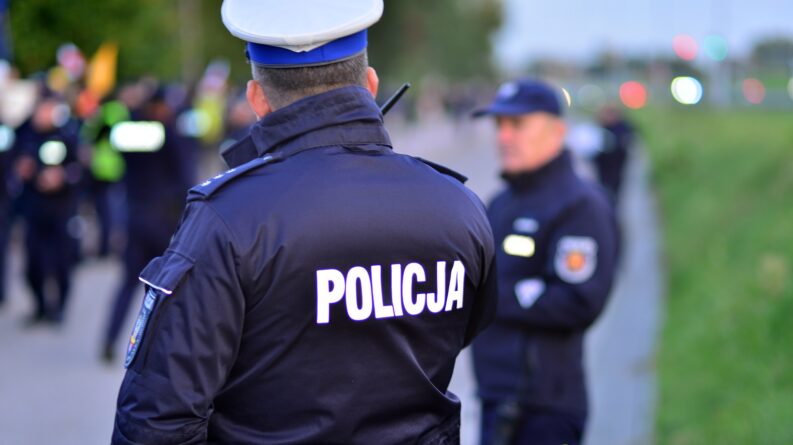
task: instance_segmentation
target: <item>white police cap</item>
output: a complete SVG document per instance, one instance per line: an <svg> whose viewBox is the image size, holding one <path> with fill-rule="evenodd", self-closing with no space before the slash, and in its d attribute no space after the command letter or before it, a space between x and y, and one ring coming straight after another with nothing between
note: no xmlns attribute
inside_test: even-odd
<svg viewBox="0 0 793 445"><path fill-rule="evenodd" d="M224 0L221 10L223 22L232 35L248 42L248 55L253 62L270 67L286 67L320 65L341 61L359 54L365 50L367 45L367 28L379 20L383 12L383 0Z"/></svg>

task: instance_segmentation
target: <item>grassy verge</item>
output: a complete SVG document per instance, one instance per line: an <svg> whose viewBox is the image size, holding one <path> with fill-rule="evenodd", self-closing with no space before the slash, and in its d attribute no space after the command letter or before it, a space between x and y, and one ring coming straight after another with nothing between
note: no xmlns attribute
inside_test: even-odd
<svg viewBox="0 0 793 445"><path fill-rule="evenodd" d="M643 111L633 115L648 146L654 165L654 178L661 205L670 281L667 314L659 358L660 400L658 416L658 444L793 444L793 115L781 113L742 111L717 111L693 108Z"/></svg>

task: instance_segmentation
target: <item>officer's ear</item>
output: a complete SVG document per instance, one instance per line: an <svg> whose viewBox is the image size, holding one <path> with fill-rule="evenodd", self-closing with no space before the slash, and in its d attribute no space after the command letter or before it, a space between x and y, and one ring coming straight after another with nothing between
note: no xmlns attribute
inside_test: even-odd
<svg viewBox="0 0 793 445"><path fill-rule="evenodd" d="M565 138L567 130L567 126L566 122L562 119L558 119L557 126L557 131L556 129L559 138L563 140Z"/></svg>
<svg viewBox="0 0 793 445"><path fill-rule="evenodd" d="M549 133L552 137L554 141L554 145L558 144L561 145L564 141L566 135L567 127L565 122L563 119L553 116L549 120Z"/></svg>
<svg viewBox="0 0 793 445"><path fill-rule="evenodd" d="M379 79L377 74L374 68L368 66L367 71L367 88L370 92L374 98L376 98L379 86Z"/></svg>
<svg viewBox="0 0 793 445"><path fill-rule="evenodd" d="M263 89L259 83L254 80L249 80L247 84L246 97L251 108L256 115L257 119L261 119L271 112L273 111L269 101Z"/></svg>

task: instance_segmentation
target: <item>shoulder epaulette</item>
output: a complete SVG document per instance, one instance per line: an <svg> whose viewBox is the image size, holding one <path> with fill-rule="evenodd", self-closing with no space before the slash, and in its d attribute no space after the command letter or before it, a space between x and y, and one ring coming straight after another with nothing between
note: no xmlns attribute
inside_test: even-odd
<svg viewBox="0 0 793 445"><path fill-rule="evenodd" d="M270 155L254 159L237 167L232 168L211 178L196 186L190 189L188 193L188 201L200 199L206 199L213 195L218 190L233 180L242 176L251 171L280 160L280 156Z"/></svg>
<svg viewBox="0 0 793 445"><path fill-rule="evenodd" d="M415 157L415 159L419 160L437 171L441 173L452 177L464 184L468 179L467 177L447 167L419 157Z"/></svg>

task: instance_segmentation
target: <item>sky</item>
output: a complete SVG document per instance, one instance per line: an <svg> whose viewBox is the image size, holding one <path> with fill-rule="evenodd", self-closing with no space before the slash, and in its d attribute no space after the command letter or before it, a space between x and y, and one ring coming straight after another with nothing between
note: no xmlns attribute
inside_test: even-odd
<svg viewBox="0 0 793 445"><path fill-rule="evenodd" d="M505 0L505 14L503 27L494 37L497 62L506 69L518 69L528 62L541 56L575 60L588 60L605 49L627 54L673 55L672 40L675 35L688 34L700 43L707 35L718 34L728 41L730 57L747 55L756 40L771 36L786 36L793 39L793 0Z"/></svg>

